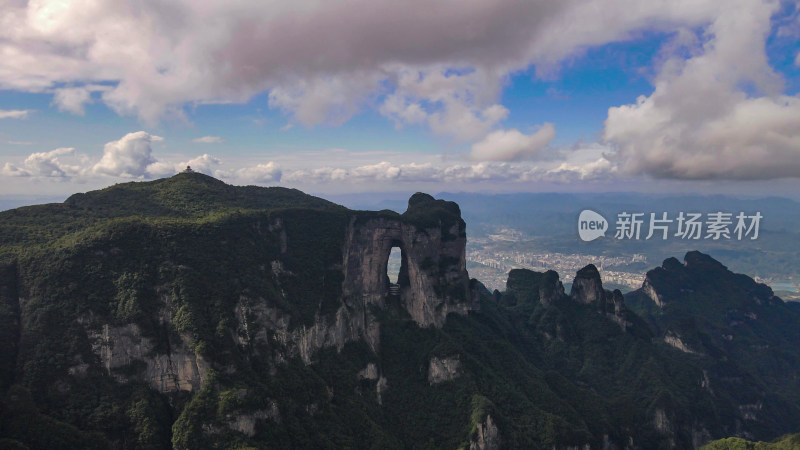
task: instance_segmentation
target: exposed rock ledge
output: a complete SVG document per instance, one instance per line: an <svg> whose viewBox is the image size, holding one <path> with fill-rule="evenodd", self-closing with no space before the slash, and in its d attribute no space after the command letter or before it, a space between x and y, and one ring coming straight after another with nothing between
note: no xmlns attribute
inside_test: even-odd
<svg viewBox="0 0 800 450"><path fill-rule="evenodd" d="M491 415L487 415L484 421L477 424L477 435L470 441L470 450L497 450L501 448L501 442L498 429L492 420Z"/></svg>
<svg viewBox="0 0 800 450"><path fill-rule="evenodd" d="M700 354L700 353L692 349L682 340L680 336L676 334L671 331L667 331L663 339L665 343L685 353L694 354Z"/></svg>
<svg viewBox="0 0 800 450"><path fill-rule="evenodd" d="M458 355L441 359L436 357L432 357L429 364L428 377L429 384L431 385L455 379L460 373L461 362Z"/></svg>
<svg viewBox="0 0 800 450"><path fill-rule="evenodd" d="M99 357L103 366L119 381L138 378L146 382L154 389L162 393L178 391L193 391L201 387L210 368L204 359L190 351L184 337L178 342L171 342L169 353L155 353L153 344L150 338L142 336L141 331L135 323L119 327L112 327L107 324L102 326L100 332L88 332L89 338L93 340L92 349ZM144 364L145 368L137 368L137 364Z"/></svg>

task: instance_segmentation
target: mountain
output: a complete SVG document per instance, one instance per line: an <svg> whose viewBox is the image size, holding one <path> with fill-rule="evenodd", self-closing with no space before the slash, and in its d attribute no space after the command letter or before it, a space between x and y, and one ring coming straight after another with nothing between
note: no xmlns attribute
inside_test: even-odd
<svg viewBox="0 0 800 450"><path fill-rule="evenodd" d="M465 262L466 228L459 205L419 193L410 197L406 211L354 211L288 188L233 187L199 173L183 173L168 179L122 184L68 198L64 203L26 207L0 213L0 445L13 448L691 448L728 436L767 440L800 429L797 336L800 312L745 276L734 274L706 255L690 253L684 264L672 259L650 273L642 289L626 296L603 288L599 273L592 264L579 271L567 295L557 273L511 270L505 292L491 292L467 275ZM395 246L402 251L398 285L391 285L386 274L388 256Z"/></svg>
<svg viewBox="0 0 800 450"><path fill-rule="evenodd" d="M704 450L792 450L800 447L800 434L793 434L784 436L772 442L755 442L749 441L739 438L727 438L712 442L701 448Z"/></svg>

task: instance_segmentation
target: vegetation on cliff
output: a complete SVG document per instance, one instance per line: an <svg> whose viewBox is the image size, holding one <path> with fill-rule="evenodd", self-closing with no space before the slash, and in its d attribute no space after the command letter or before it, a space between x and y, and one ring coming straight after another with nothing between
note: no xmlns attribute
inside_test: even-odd
<svg viewBox="0 0 800 450"><path fill-rule="evenodd" d="M353 211L287 188L232 187L201 174L181 174L166 180L125 184L71 197L65 203L22 208L0 213L0 444L14 448L468 448L479 439L478 429L490 416L506 448L600 447L606 442L642 448L688 448L720 437L745 434L764 441L800 428L797 337L800 312L745 276L733 274L705 255L687 254L687 265L669 260L649 278L665 304L659 308L645 292L634 293L622 303L583 304L565 295L556 272L511 271L506 291L490 293L475 279L469 285L478 310L449 316L442 327L418 325L393 295L370 305L343 302L344 250L349 225L396 219L424 230L441 230L441 240L462 238L464 225L458 205L418 193L411 197L407 213ZM432 359L458 359L458 368L444 381L429 378ZM371 344L370 328L356 329L356 322L372 314L378 319L378 345ZM421 269L442 272L458 264L450 255ZM294 339L314 350L309 359L292 347ZM122 360L114 360L115 345L129 345ZM175 379L154 380L153 376L166 373ZM352 331L359 339L341 338Z"/></svg>

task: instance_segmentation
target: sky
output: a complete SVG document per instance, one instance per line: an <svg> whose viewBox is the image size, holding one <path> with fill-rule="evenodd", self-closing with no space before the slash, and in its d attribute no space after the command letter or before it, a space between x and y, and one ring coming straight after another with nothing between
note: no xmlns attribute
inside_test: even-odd
<svg viewBox="0 0 800 450"><path fill-rule="evenodd" d="M0 0L0 196L65 196L122 182L168 177L188 166L233 184L295 187L311 193L406 192L684 192L800 196L800 4L796 1L746 0L441 0L241 1Z"/></svg>

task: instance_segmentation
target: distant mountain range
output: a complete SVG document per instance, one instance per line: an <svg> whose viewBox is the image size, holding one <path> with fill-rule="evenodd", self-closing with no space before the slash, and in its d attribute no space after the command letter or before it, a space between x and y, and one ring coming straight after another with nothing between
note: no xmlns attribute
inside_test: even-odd
<svg viewBox="0 0 800 450"><path fill-rule="evenodd" d="M122 184L68 198L64 203L25 207L0 213L0 446L7 448L527 448L694 448L727 436L766 441L800 429L800 304L783 302L766 286L730 270L704 252L689 251L682 262L672 257L648 273L642 287L626 295L605 289L593 264L578 271L568 294L555 271L511 270L505 290L491 292L466 273L465 250L470 216L456 204L419 193L410 197L403 211L355 211L291 189L230 186L200 173L183 173L168 179ZM401 265L396 286L385 274L390 250L401 248ZM550 206L566 216L580 200L553 199ZM525 212L527 221L547 220L548 213Z"/></svg>

